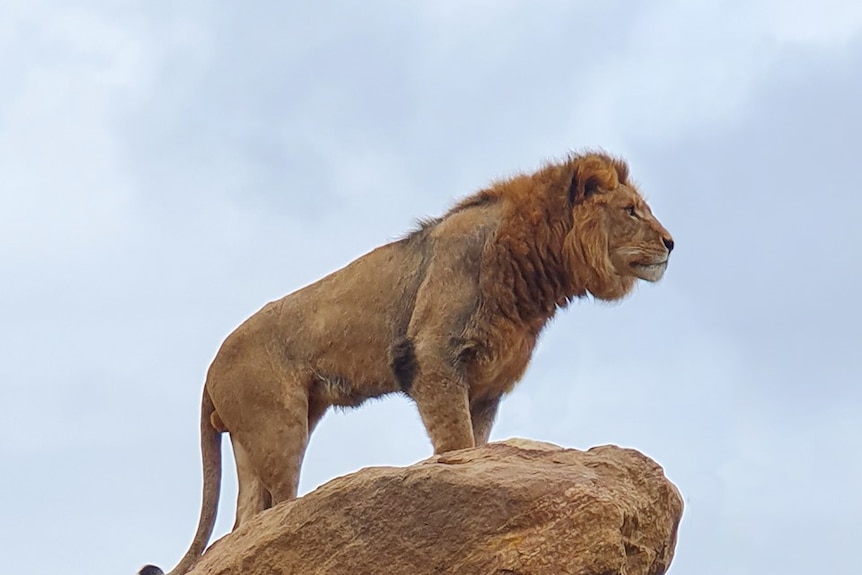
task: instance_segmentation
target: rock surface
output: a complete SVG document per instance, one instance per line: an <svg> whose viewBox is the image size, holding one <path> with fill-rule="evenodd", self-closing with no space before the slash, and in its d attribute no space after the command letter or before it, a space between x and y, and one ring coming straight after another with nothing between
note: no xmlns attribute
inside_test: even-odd
<svg viewBox="0 0 862 575"><path fill-rule="evenodd" d="M672 559L683 505L678 491L665 477L661 467L637 451L607 445L582 451L524 440L511 440L437 456L406 468L370 468L333 480L302 498L270 509L212 545L191 573L195 575L412 575L435 574L491 575L653 575L665 573Z"/></svg>

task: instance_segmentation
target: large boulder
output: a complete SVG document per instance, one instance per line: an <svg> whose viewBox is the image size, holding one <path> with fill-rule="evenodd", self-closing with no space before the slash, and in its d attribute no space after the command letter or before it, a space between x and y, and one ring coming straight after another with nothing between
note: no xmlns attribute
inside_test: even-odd
<svg viewBox="0 0 862 575"><path fill-rule="evenodd" d="M212 545L191 573L195 575L411 575L434 574L485 575L648 575L664 574L672 561L683 504L677 489L665 477L661 466L637 451L607 445L581 451L538 442L513 440L437 456L406 468L382 467L370 468L333 480L298 500L273 507Z"/></svg>

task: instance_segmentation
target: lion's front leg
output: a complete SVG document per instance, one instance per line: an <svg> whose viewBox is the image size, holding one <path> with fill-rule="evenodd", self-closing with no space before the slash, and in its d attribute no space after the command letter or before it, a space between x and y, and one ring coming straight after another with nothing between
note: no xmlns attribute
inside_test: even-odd
<svg viewBox="0 0 862 575"><path fill-rule="evenodd" d="M437 454L454 450L470 448L475 445L470 413L469 388L462 358L466 326L479 308L480 294L477 282L479 259L483 245L481 236L474 234L472 228L445 237L434 237L434 253L418 292L405 339L396 346L393 369L401 388L415 400L424 424Z"/></svg>
<svg viewBox="0 0 862 575"><path fill-rule="evenodd" d="M498 409L500 397L474 402L470 407L470 411L474 440L476 446L483 445L488 442L490 434Z"/></svg>
<svg viewBox="0 0 862 575"><path fill-rule="evenodd" d="M452 365L440 356L439 349L424 353L418 347L416 358L418 367L415 379L410 387L409 394L415 402L436 454L474 446L474 437L470 414L468 392L467 386Z"/></svg>
<svg viewBox="0 0 862 575"><path fill-rule="evenodd" d="M461 449L469 448L475 445L468 404L466 387L450 382L431 386L417 385L412 394L416 402L421 417L433 445L435 454Z"/></svg>

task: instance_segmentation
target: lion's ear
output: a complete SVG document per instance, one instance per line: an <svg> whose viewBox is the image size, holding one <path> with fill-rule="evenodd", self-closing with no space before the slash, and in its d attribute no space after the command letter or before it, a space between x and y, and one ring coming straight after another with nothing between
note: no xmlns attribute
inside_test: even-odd
<svg viewBox="0 0 862 575"><path fill-rule="evenodd" d="M584 174L579 174L579 170L575 169L572 175L568 195L570 204L574 205L582 202L598 192L604 183L604 180L594 173L581 177Z"/></svg>
<svg viewBox="0 0 862 575"><path fill-rule="evenodd" d="M612 190L619 186L618 173L611 159L600 155L592 155L585 157L579 158L574 162L569 190L569 200L572 205L582 202L601 190Z"/></svg>

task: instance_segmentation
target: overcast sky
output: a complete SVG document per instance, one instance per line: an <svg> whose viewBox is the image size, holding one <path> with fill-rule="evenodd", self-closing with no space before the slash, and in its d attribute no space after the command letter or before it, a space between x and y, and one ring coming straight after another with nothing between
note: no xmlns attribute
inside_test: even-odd
<svg viewBox="0 0 862 575"><path fill-rule="evenodd" d="M491 439L521 436L581 448L608 442L636 448L655 458L685 495L686 509L672 573L709 575L855 573L862 514L862 256L862 3L846 1L756 0L747 2L401 1L331 2L222 2L7 0L0 4L0 401L0 549L4 573L133 574L146 561L172 568L189 543L199 511L198 405L206 368L224 337L250 313L409 230L416 218L436 214L496 178L533 169L570 151L599 146L628 159L634 177L678 245L662 284L641 286L621 305L576 302L547 328L524 380L504 402ZM408 465L432 454L414 406L395 396L353 412L328 414L312 439L301 482L302 493L366 465ZM217 536L233 523L234 473L226 442L225 479Z"/></svg>

